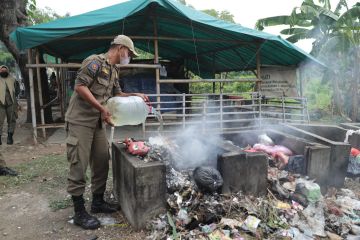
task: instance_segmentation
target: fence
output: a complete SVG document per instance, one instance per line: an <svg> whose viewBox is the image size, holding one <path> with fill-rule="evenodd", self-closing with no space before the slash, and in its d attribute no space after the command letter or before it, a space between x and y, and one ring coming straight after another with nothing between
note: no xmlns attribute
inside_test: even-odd
<svg viewBox="0 0 360 240"><path fill-rule="evenodd" d="M194 131L210 132L217 132L236 131L249 128L260 127L263 125L274 124L281 122L285 122L300 123L309 122L309 116L307 106L306 98L280 97L263 96L257 92L249 92L251 93L225 94L227 93L215 94L160 94L162 95L151 94L148 96L160 97L160 101L153 102L153 106L158 108L156 109L162 113L163 123L158 122L155 115L150 115L147 120L143 125L144 136L151 134L153 132L158 132L160 127L163 133L169 133L194 126ZM176 100L169 101L163 100L166 97L175 97Z"/></svg>

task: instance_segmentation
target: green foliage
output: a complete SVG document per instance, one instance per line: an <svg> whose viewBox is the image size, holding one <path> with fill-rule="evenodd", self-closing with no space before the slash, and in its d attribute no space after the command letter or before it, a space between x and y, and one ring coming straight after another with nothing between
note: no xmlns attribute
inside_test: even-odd
<svg viewBox="0 0 360 240"><path fill-rule="evenodd" d="M15 66L15 61L13 57L8 51L4 44L0 41L0 65L5 65L11 68Z"/></svg>
<svg viewBox="0 0 360 240"><path fill-rule="evenodd" d="M226 10L222 11L218 11L214 9L205 9L207 10L203 10L203 12L216 18L226 21L230 22L235 23L234 19L234 15L230 13L230 12Z"/></svg>
<svg viewBox="0 0 360 240"><path fill-rule="evenodd" d="M254 83L248 82L232 82L228 83L222 83L222 92L225 93L235 93L248 92L253 91L254 87ZM209 82L210 83L206 83L200 82L202 83L194 83L190 84L190 92L193 93L212 93L213 91L213 83ZM241 79L252 78L255 76L254 75L247 72L230 72L226 74L225 78L228 79ZM215 83L215 93L220 93L220 83ZM216 74L215 78L220 80L220 75Z"/></svg>
<svg viewBox="0 0 360 240"><path fill-rule="evenodd" d="M331 109L331 90L330 85L329 83L325 83L319 79L311 79L306 85L304 91L304 96L307 97L308 101L308 109L311 111L320 109L326 112L330 113Z"/></svg>
<svg viewBox="0 0 360 240"><path fill-rule="evenodd" d="M46 23L55 20L59 18L68 17L70 13L68 13L64 16L57 14L54 10L49 7L45 7L44 9L37 8L36 4L36 0L26 0L27 2L26 8L28 16L28 21L29 25L33 25L37 24Z"/></svg>
<svg viewBox="0 0 360 240"><path fill-rule="evenodd" d="M52 9L48 7L43 8L45 9L35 8L37 9L33 10L31 15L30 16L29 20L32 25L50 22L51 21L61 18L69 16L69 14L67 14L64 16L62 16L58 14Z"/></svg>
<svg viewBox="0 0 360 240"><path fill-rule="evenodd" d="M235 23L234 19L234 15L230 13L230 12L226 10L222 11L218 11L214 9L205 9L207 10L203 10L203 12L216 18L226 21L230 22ZM194 8L194 7L186 3L186 0L179 0L177 1L184 5L189 7Z"/></svg>
<svg viewBox="0 0 360 240"><path fill-rule="evenodd" d="M330 100L332 94L335 112L343 116L345 112L351 115L353 120L356 120L356 115L358 102L357 98L358 92L356 90L360 81L359 77L360 73L356 71L360 58L360 3L357 3L353 6L349 8L346 0L339 0L333 12L329 0L303 0L301 7L295 7L289 16L276 16L258 20L256 24L257 29L263 30L267 26L287 25L289 26L280 33L290 36L286 39L292 42L296 42L302 39L314 39L313 46L311 53L317 57L328 66L323 77L322 82L331 84L333 92L327 86L328 92L321 86L311 86L314 87L319 87L319 93L308 93L310 98L310 107L319 109L328 108Z"/></svg>

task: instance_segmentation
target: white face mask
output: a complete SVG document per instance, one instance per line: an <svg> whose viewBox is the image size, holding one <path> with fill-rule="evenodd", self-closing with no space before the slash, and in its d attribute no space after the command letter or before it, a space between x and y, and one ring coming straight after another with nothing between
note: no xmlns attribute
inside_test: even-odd
<svg viewBox="0 0 360 240"><path fill-rule="evenodd" d="M131 59L130 57L126 57L124 58L120 58L120 64L123 65L129 64Z"/></svg>

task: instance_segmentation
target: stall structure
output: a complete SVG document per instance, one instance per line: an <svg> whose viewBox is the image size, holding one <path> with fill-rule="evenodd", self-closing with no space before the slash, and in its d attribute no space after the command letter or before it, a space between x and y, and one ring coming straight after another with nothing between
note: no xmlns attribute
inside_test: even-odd
<svg viewBox="0 0 360 240"><path fill-rule="evenodd" d="M113 38L119 34L124 34L133 39L136 48L153 55L151 62L136 62L119 68L153 69L155 85L154 94L148 93L154 100L155 105L159 111L163 112L163 117L173 117L178 120L163 122L164 126L186 127L187 125L201 123L204 132L208 127L219 131L234 130L245 125L233 127L233 123L251 120L260 124L265 120L280 119L284 122L288 120L307 121L306 100L298 93L294 96L288 96L283 92L271 98L261 93L263 80L269 75L262 77L262 70L268 66L295 69L306 60L324 66L310 55L280 37L220 20L182 4L174 0L133 0L79 15L28 27L19 27L9 36L20 51L28 51L28 61L32 118L35 142L39 128L45 137L47 128L63 127L63 124L45 124L44 109L49 103L43 103L40 74L40 68L55 68L59 89L57 97L60 104L61 113L63 118L66 108L66 91L65 84L70 69L75 70L80 67L80 62L89 55L106 52ZM197 94L191 93L186 88L175 93L162 93L162 87L168 84L177 85L195 83L212 81L214 90L216 83L220 85L220 93ZM250 93L226 94L223 90L223 85L230 82L250 82L254 84L254 91ZM184 74L162 77L161 71L163 63L167 61L182 66ZM228 79L224 77L215 80L215 74L233 71L251 71L254 77L250 78ZM177 98L178 105L168 109L162 109L167 95L171 95ZM56 64L41 64L39 60L40 54L46 54L56 57ZM37 124L35 98L39 99L41 124ZM151 122L144 124L144 132L147 126L158 126L159 123ZM35 97L34 84L36 80L39 97ZM186 73L192 73L198 79L189 79ZM37 79L33 79L35 70ZM246 118L238 117L234 118L237 114ZM281 111L274 111L275 107ZM296 114L293 110L299 110Z"/></svg>

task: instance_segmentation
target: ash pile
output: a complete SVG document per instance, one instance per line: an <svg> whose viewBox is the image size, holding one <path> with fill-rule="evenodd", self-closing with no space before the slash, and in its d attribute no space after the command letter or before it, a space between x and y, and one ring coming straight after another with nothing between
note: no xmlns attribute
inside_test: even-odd
<svg viewBox="0 0 360 240"><path fill-rule="evenodd" d="M302 174L302 164L303 158L299 156L291 156L291 150L276 146L277 152L269 151L269 140L266 136L257 146L244 148L244 152L261 151L268 154L269 163L268 174L268 195L260 197L245 195L240 192L229 194L221 194L222 177L215 167L211 166L191 168L180 170L179 163L185 162L183 148L176 142L164 137L150 138L146 145L150 147L148 153L142 157L144 161L162 161L166 164L167 172L167 213L159 216L148 223L149 235L147 239L208 239L212 240L245 239L360 239L360 202L357 194L348 189L329 189L326 195L322 195L319 185Z"/></svg>

